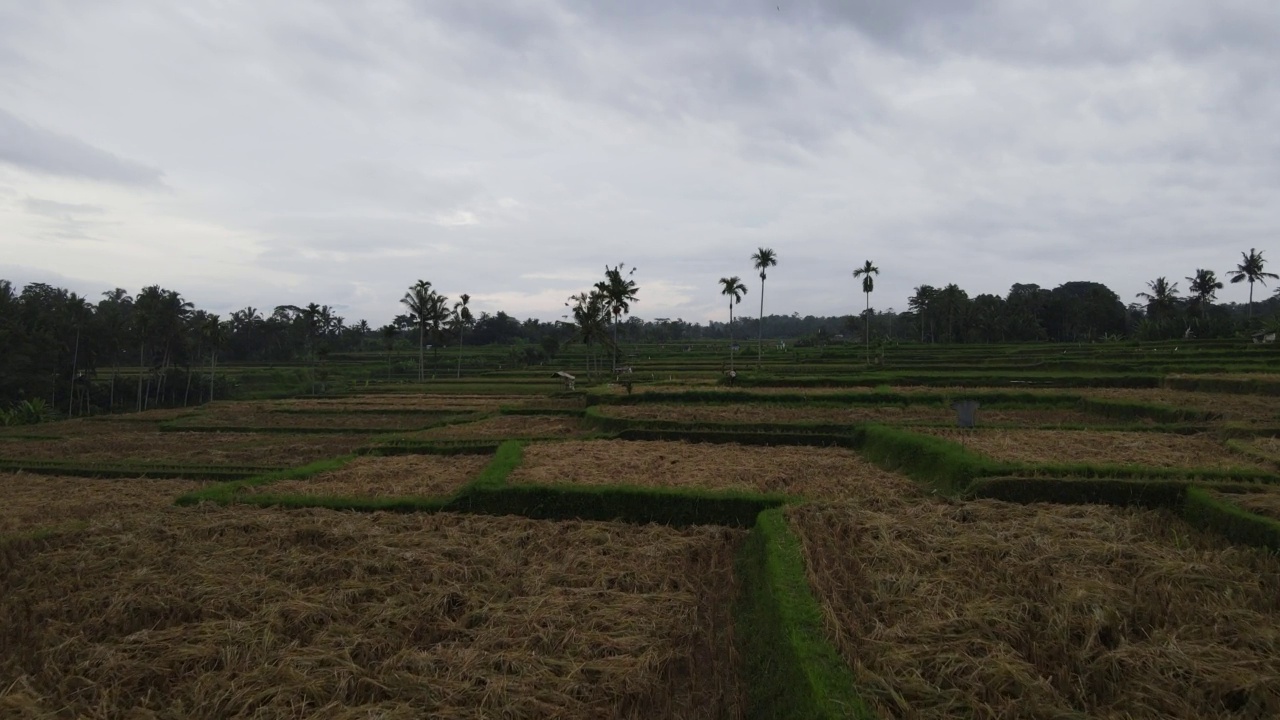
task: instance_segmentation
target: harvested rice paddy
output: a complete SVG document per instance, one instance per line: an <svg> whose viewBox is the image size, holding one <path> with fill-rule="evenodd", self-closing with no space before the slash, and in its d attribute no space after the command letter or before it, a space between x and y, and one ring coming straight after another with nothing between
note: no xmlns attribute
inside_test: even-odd
<svg viewBox="0 0 1280 720"><path fill-rule="evenodd" d="M6 499L0 507L0 536L55 528L92 520L105 522L124 515L134 516L144 511L155 510L171 505L175 497L199 488L204 483L196 481L141 478L111 480L15 473L0 473L0 494Z"/></svg>
<svg viewBox="0 0 1280 720"><path fill-rule="evenodd" d="M368 435L257 433L140 432L126 430L82 435L70 435L57 439L8 440L0 443L0 457L27 460L58 460L76 463L126 462L238 466L272 466L291 467L330 457L347 454L370 441Z"/></svg>
<svg viewBox="0 0 1280 720"><path fill-rule="evenodd" d="M1275 488L1265 488L1258 492L1245 492L1237 493L1213 492L1210 494L1250 512L1280 521L1280 492Z"/></svg>
<svg viewBox="0 0 1280 720"><path fill-rule="evenodd" d="M501 415L472 422L452 424L433 428L404 436L413 439L431 440L540 438L581 436L586 433L578 418L564 415Z"/></svg>
<svg viewBox="0 0 1280 720"><path fill-rule="evenodd" d="M921 428L917 431L944 438L964 445L968 449L999 461L1021 463L1042 464L1139 465L1156 468L1271 470L1261 463L1230 450L1222 442L1207 434L1187 435L1134 431L976 429L971 431L955 429Z"/></svg>
<svg viewBox="0 0 1280 720"><path fill-rule="evenodd" d="M489 456L471 455L440 456L436 455L404 455L384 457L369 456L356 458L338 469L321 473L306 479L287 480L241 489L244 494L273 495L303 495L327 497L436 497L452 495L479 474L490 461Z"/></svg>
<svg viewBox="0 0 1280 720"><path fill-rule="evenodd" d="M880 469L849 450L838 448L779 446L772 447L656 441L648 442L607 440L535 443L525 447L523 463L507 478L510 483L543 484L616 485L713 490L734 490L791 494L809 498L844 499L891 496L916 497L926 493L906 477Z"/></svg>
<svg viewBox="0 0 1280 720"><path fill-rule="evenodd" d="M336 398L308 398L273 401L270 408L304 411L309 410L328 411L341 410L439 411L474 412L493 411L504 405L518 405L530 401L526 396L480 395L371 394Z"/></svg>
<svg viewBox="0 0 1280 720"><path fill-rule="evenodd" d="M733 555L744 533L711 527L685 529L592 522L555 522L486 516L369 514L202 506L134 516L114 526L94 525L82 533L36 541L0 556L0 621L7 651L0 656L0 715L25 717L182 717L473 718L477 717L640 718L734 718L742 711L729 610L734 596Z"/></svg>
<svg viewBox="0 0 1280 720"><path fill-rule="evenodd" d="M809 407L773 404L646 404L632 405L607 405L599 407L600 414L610 417L639 420L665 420L694 423L860 423L871 422L893 424L955 424L957 411L941 405L913 405L825 406ZM977 414L979 424L1031 426L1082 425L1116 424L1115 420L1079 411L1059 409L980 409Z"/></svg>
<svg viewBox="0 0 1280 720"><path fill-rule="evenodd" d="M1250 424L1275 425L1280 423L1280 408L1273 397L1261 395L1195 392L1161 389L1096 388L1073 391L1085 396L1161 405L1179 409L1203 411L1221 414L1223 421Z"/></svg>
<svg viewBox="0 0 1280 720"><path fill-rule="evenodd" d="M823 607L828 635L854 673L858 686L883 718L1134 717L1187 718L1259 718L1280 716L1280 557L1200 535L1167 514L1093 506L1018 505L986 501L965 503L907 502L891 498L875 502L800 505L787 510L790 523L801 540L810 582Z"/></svg>
<svg viewBox="0 0 1280 720"><path fill-rule="evenodd" d="M233 404L228 404L179 418L172 423L172 427L229 428L263 428L267 429L312 428L394 431L419 429L459 415L448 411L399 412L284 412Z"/></svg>

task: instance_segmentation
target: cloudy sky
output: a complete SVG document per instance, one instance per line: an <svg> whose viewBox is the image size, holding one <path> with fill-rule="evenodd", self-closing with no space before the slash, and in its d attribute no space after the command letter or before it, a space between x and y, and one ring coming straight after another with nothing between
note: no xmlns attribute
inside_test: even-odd
<svg viewBox="0 0 1280 720"><path fill-rule="evenodd" d="M1274 0L809 0L624 0L120 1L0 0L0 278L55 282L87 294L159 283L214 311L317 302L378 325L390 319L406 286L422 277L450 296L469 291L476 309L553 319L565 301L619 261L637 267L640 317L723 318L716 279L736 273L749 282L748 308L760 292L748 257L759 245L773 247L781 258L766 285L768 311L843 315L863 304L851 270L870 258L882 269L871 304L902 309L914 285L957 282L971 293L1005 293L1013 282L1102 281L1128 300L1156 275L1181 280L1203 266L1224 275L1250 246L1266 250L1280 271L1280 5ZM1247 286L1228 286L1220 298L1244 301Z"/></svg>

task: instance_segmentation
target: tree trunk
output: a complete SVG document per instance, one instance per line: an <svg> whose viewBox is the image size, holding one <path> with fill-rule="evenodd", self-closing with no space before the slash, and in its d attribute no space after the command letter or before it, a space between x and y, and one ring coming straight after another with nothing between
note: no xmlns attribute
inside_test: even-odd
<svg viewBox="0 0 1280 720"><path fill-rule="evenodd" d="M864 293L866 298L866 310L864 315L866 327L865 326L866 358L867 364L870 365L870 353L869 342L871 317L869 311L869 293Z"/></svg>
<svg viewBox="0 0 1280 720"><path fill-rule="evenodd" d="M765 281L762 276L761 288L760 309L758 333L758 347L757 372L762 368L762 347L763 325L764 288Z"/></svg>
<svg viewBox="0 0 1280 720"><path fill-rule="evenodd" d="M144 394L143 385L146 372L145 365L145 343L140 343L140 370L137 382L137 411L140 412L143 410L143 400Z"/></svg>
<svg viewBox="0 0 1280 720"><path fill-rule="evenodd" d="M459 329L459 340L458 357L457 378L460 379L461 375L462 354L463 348L464 330L460 324Z"/></svg>
<svg viewBox="0 0 1280 720"><path fill-rule="evenodd" d="M419 346L420 351L419 356L419 381L421 384L424 380L424 364L425 360L424 349L424 338L425 326L420 323L419 330L420 339Z"/></svg>
<svg viewBox="0 0 1280 720"><path fill-rule="evenodd" d="M68 412L69 417L72 415L74 406L75 388L75 381L76 367L78 363L78 348L80 333L79 327L77 327L75 343L73 353L73 363L70 380L70 386Z"/></svg>
<svg viewBox="0 0 1280 720"><path fill-rule="evenodd" d="M734 352L732 327L733 319L733 303L731 299L729 304L730 314L730 322L728 327L728 331L730 343L729 345L730 361L730 372L734 373Z"/></svg>
<svg viewBox="0 0 1280 720"><path fill-rule="evenodd" d="M214 401L215 393L214 391L216 378L216 349L211 355L210 387L209 400L210 404Z"/></svg>

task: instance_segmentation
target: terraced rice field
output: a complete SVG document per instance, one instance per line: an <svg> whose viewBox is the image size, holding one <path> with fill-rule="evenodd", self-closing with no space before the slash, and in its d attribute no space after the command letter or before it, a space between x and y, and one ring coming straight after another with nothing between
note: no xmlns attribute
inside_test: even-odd
<svg viewBox="0 0 1280 720"><path fill-rule="evenodd" d="M495 439L544 438L555 437L571 437L585 435L586 431L577 417L561 415L502 415L469 422L446 425L404 435L409 439L432 440Z"/></svg>
<svg viewBox="0 0 1280 720"><path fill-rule="evenodd" d="M557 522L486 516L369 514L205 506L136 514L68 536L26 542L19 551L0 554L0 627L5 628L5 652L0 657L0 713L10 717L182 717L382 717L735 718L742 710L732 639L733 555L744 533L709 527L687 529L592 522Z"/></svg>
<svg viewBox="0 0 1280 720"><path fill-rule="evenodd" d="M132 517L169 506L177 496L201 488L204 483L196 481L141 478L137 479L100 479L38 475L22 473L0 473L0 495L6 499L0 506L0 537L46 529L64 528L69 525L91 521L109 523L123 517Z"/></svg>
<svg viewBox="0 0 1280 720"><path fill-rule="evenodd" d="M1263 464L1229 449L1221 442L1208 434L1190 435L1134 431L968 429L917 428L918 432L925 433L960 443L970 450L999 461L1021 463L1042 464L1137 465L1160 468L1272 470Z"/></svg>
<svg viewBox="0 0 1280 720"><path fill-rule="evenodd" d="M345 412L341 411L291 412L274 411L257 407L226 404L179 418L171 423L172 427L226 428L303 429L323 428L338 431L345 429L394 431L419 429L459 415L448 411L400 412Z"/></svg>
<svg viewBox="0 0 1280 720"><path fill-rule="evenodd" d="M508 477L509 483L542 484L610 485L716 490L736 490L797 495L809 498L836 499L888 496L919 497L925 493L919 486L903 476L880 469L849 450L838 448L796 447L764 447L729 444L699 444L683 442L641 442L608 440L535 443L525 448L523 464Z"/></svg>
<svg viewBox="0 0 1280 720"><path fill-rule="evenodd" d="M324 472L305 479L287 480L241 489L242 493L252 495L303 495L327 497L439 497L452 495L477 476L491 460L490 456L474 455L404 455L387 457L358 457L336 470Z"/></svg>
<svg viewBox="0 0 1280 720"><path fill-rule="evenodd" d="M798 406L762 403L754 404L668 404L647 403L632 405L605 405L598 408L600 413L609 417L639 420L664 420L693 423L835 423L850 424L870 422L893 424L956 424L956 410L940 405L812 406ZM1030 426L1087 425L1115 425L1117 421L1080 411L1060 409L980 409L977 415L980 424Z"/></svg>
<svg viewBox="0 0 1280 720"><path fill-rule="evenodd" d="M59 460L76 463L161 463L234 466L270 466L289 467L301 465L320 459L347 454L369 442L369 435L258 433L220 432L215 433L124 430L77 435L71 434L58 439L0 440L0 458L31 460Z"/></svg>
<svg viewBox="0 0 1280 720"><path fill-rule="evenodd" d="M1092 397L1162 405L1175 408L1220 413L1223 421L1251 425L1280 426L1280 406L1272 396L1179 391L1162 389L1142 389L1099 388L1080 390L1079 394Z"/></svg>
<svg viewBox="0 0 1280 720"><path fill-rule="evenodd" d="M823 608L828 635L851 669L860 688L882 718L1135 717L1186 718L1259 718L1280 716L1280 557L1198 534L1166 514L1092 506L1013 505L989 501L962 503L905 501L889 498L871 502L801 505L787 510L789 521L801 540L810 582Z"/></svg>
<svg viewBox="0 0 1280 720"><path fill-rule="evenodd" d="M269 404L273 408L305 411L356 410L367 411L372 410L415 411L484 412L497 410L500 406L520 406L531 401L528 396L516 395L436 395L414 394L369 394L335 398L303 398L275 401Z"/></svg>
<svg viewBox="0 0 1280 720"><path fill-rule="evenodd" d="M1219 498L1250 512L1280 521L1280 487L1266 487L1258 488L1259 492L1236 493L1216 492L1212 494Z"/></svg>

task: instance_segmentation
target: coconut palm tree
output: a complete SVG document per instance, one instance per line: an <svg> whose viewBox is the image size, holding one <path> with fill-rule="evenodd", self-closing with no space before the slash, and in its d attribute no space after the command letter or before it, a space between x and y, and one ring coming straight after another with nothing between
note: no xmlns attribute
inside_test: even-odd
<svg viewBox="0 0 1280 720"><path fill-rule="evenodd" d="M428 315L431 311L432 297L435 293L431 288L431 282L419 279L402 298L401 302L409 311L409 315L419 331L419 372L418 381L423 382L425 378L425 337L429 321Z"/></svg>
<svg viewBox="0 0 1280 720"><path fill-rule="evenodd" d="M1149 291L1137 293L1136 297L1141 298L1147 301L1146 307L1148 316L1157 323L1167 318L1176 305L1178 290L1177 283L1170 283L1162 276L1147 283Z"/></svg>
<svg viewBox="0 0 1280 720"><path fill-rule="evenodd" d="M767 269L777 265L777 255L771 248L760 247L751 257L754 268L758 271L761 282L760 311L758 333L758 349L757 370L762 365L762 343L764 296L764 285Z"/></svg>
<svg viewBox="0 0 1280 720"><path fill-rule="evenodd" d="M202 341L210 350L210 380L209 402L213 402L215 398L216 363L219 349L226 339L230 324L222 322L217 314L209 314L204 320L199 330L202 336Z"/></svg>
<svg viewBox="0 0 1280 720"><path fill-rule="evenodd" d="M1232 284L1238 283L1247 280L1250 286L1249 297L1249 306L1248 317L1251 322L1253 303L1253 286L1255 282L1261 282L1265 287L1267 279L1280 279L1280 276L1273 273L1264 272L1264 263L1263 252L1252 248L1248 254L1242 253L1242 261L1235 270L1229 272L1228 275Z"/></svg>
<svg viewBox="0 0 1280 720"><path fill-rule="evenodd" d="M387 375L389 381L391 377L392 365L392 351L394 348L395 339L398 333L398 328L393 324L387 324L380 329L380 333L383 339L387 355L388 370Z"/></svg>
<svg viewBox="0 0 1280 720"><path fill-rule="evenodd" d="M734 372L733 335L733 311L734 305L738 304L743 296L747 293L747 289L738 276L726 277L719 280L721 287L721 294L729 297L729 309L730 315L729 326L730 352L730 371Z"/></svg>
<svg viewBox="0 0 1280 720"><path fill-rule="evenodd" d="M597 289L590 292L583 292L571 296L565 306L571 308L575 329L573 339L591 348L597 340L606 345L610 340L605 328L608 322L605 298ZM591 363L593 351L587 355L587 373L591 374Z"/></svg>
<svg viewBox="0 0 1280 720"><path fill-rule="evenodd" d="M595 288L602 296L607 310L613 317L613 371L616 376L618 356L617 327L621 315L629 313L631 302L637 302L638 287L631 277L637 270L633 267L624 274L625 263L612 268L606 267L606 276L604 281L596 283Z"/></svg>
<svg viewBox="0 0 1280 720"><path fill-rule="evenodd" d="M431 337L433 341L433 373L438 372L439 368L439 351L444 339L443 333L444 325L449 321L450 313L447 296L432 291L427 308L427 320L431 329Z"/></svg>
<svg viewBox="0 0 1280 720"><path fill-rule="evenodd" d="M1189 282L1189 289L1192 294L1191 305L1195 313L1202 317L1210 303L1216 299L1216 292L1224 287L1223 283L1217 279L1214 271L1207 269L1197 269L1194 276L1184 278Z"/></svg>
<svg viewBox="0 0 1280 720"><path fill-rule="evenodd" d="M879 269L870 260L866 260L863 266L854 270L853 275L854 279L862 277L862 289L866 298L865 327L866 333L866 353L867 363L870 364L870 332L871 316L869 308L869 295L873 291L874 287L873 275L878 275Z"/></svg>
<svg viewBox="0 0 1280 720"><path fill-rule="evenodd" d="M457 332L459 341L458 352L457 378L461 377L462 352L465 330L470 324L472 320L472 314L469 308L470 294L462 293L458 302L454 304L450 320L451 329Z"/></svg>

